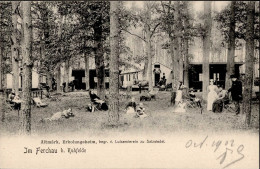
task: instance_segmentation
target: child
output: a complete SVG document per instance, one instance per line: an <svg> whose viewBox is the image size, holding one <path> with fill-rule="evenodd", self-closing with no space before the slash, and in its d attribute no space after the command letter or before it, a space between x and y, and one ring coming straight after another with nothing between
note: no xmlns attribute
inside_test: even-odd
<svg viewBox="0 0 260 169"><path fill-rule="evenodd" d="M145 111L145 109L143 103L139 103L139 107L138 105L137 110L136 117L140 117L142 119L146 117L147 117L147 116L144 111Z"/></svg>
<svg viewBox="0 0 260 169"><path fill-rule="evenodd" d="M13 100L12 100L14 104L14 108L17 110L20 110L21 108L21 102L20 98L18 94L16 94Z"/></svg>
<svg viewBox="0 0 260 169"><path fill-rule="evenodd" d="M132 114L136 112L136 104L135 99L133 96L131 100L127 105L126 108L126 114Z"/></svg>
<svg viewBox="0 0 260 169"><path fill-rule="evenodd" d="M196 103L199 108L203 107L201 106L201 102L199 98L197 98L195 94L193 89L190 89L190 94L189 92L190 98L190 100Z"/></svg>
<svg viewBox="0 0 260 169"><path fill-rule="evenodd" d="M181 101L180 103L179 101L179 103L175 109L174 112L185 113L186 111L186 103Z"/></svg>

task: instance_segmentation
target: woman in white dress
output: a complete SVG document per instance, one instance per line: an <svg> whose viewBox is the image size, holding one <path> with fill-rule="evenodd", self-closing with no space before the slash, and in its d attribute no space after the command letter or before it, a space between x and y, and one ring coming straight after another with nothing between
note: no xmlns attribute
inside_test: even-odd
<svg viewBox="0 0 260 169"><path fill-rule="evenodd" d="M213 104L216 99L218 98L217 89L218 89L216 85L214 85L214 83L213 79L210 79L210 84L207 89L208 93L207 104L207 109L208 111L212 111Z"/></svg>
<svg viewBox="0 0 260 169"><path fill-rule="evenodd" d="M183 86L181 80L177 91L176 92L175 104L177 105L182 102L182 90L185 88L184 85Z"/></svg>

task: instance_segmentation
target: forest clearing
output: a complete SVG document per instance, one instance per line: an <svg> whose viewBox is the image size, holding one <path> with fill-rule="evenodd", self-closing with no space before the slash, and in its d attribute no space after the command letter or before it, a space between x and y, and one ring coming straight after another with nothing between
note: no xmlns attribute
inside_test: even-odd
<svg viewBox="0 0 260 169"><path fill-rule="evenodd" d="M38 135L65 135L76 134L92 136L99 136L112 135L123 132L127 135L136 134L146 134L148 135L157 133L164 134L191 132L202 133L221 133L225 132L238 133L240 132L259 133L259 119L258 104L253 104L252 113L252 127L248 129L243 124L244 115L237 115L233 112L226 110L222 113L215 113L204 110L202 115L199 108L188 108L186 113L182 113L172 112L175 110L170 105L170 92L164 91L160 91L156 100L144 102L148 116L141 120L139 118L129 117L125 114L125 107L129 99L123 98L120 102L120 119L121 119L119 127L107 127L107 111L100 111L90 112L86 110L87 104L90 100L87 92L79 91L75 92L66 93L57 96L60 100L56 101L46 98L42 100L49 105L44 108L38 108L35 106L32 107L32 131ZM6 124L1 124L1 135L16 135L19 127L17 124L18 120L17 111L11 111L6 114ZM72 112L76 115L72 118L66 119L61 119L57 121L45 122L39 121L43 118L50 117L53 113L69 109L67 108L72 108ZM133 96L136 98L140 97L139 92L133 92Z"/></svg>

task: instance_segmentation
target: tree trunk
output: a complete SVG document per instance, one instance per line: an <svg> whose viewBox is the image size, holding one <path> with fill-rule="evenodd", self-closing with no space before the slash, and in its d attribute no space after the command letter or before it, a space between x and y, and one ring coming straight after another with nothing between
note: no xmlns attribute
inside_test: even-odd
<svg viewBox="0 0 260 169"><path fill-rule="evenodd" d="M0 26L0 90L4 89L3 88L3 76L4 72L3 74L4 70L4 60L2 47L3 45L2 39L3 39L2 33L2 29ZM0 23L1 21L1 12L0 14Z"/></svg>
<svg viewBox="0 0 260 169"><path fill-rule="evenodd" d="M60 86L62 86L61 79L61 65L60 62L57 66L57 74L56 78L57 88L56 86L57 90L57 93L59 93L63 92L63 88ZM62 28L65 21L65 16L63 16L65 15L61 16L60 20L60 24L58 30L58 37L61 38L62 38L62 34L61 31L62 33ZM60 51L62 55L63 53L63 47L62 45Z"/></svg>
<svg viewBox="0 0 260 169"><path fill-rule="evenodd" d="M4 89L3 88L3 84L2 82L3 78L2 80L3 76L3 50L2 52L3 40L2 27L0 27L0 90ZM2 21L2 13L0 10L0 24ZM1 5L0 3L0 7L1 9Z"/></svg>
<svg viewBox="0 0 260 169"><path fill-rule="evenodd" d="M32 59L32 29L31 8L31 2L27 1L22 1L22 14L23 18L22 22L23 30L23 42L22 46L23 64L23 71L24 75L23 82L23 93L22 114L22 121L21 132L23 133L30 134L31 132L31 98L32 78L32 68L33 64Z"/></svg>
<svg viewBox="0 0 260 169"><path fill-rule="evenodd" d="M50 42L49 41L49 36L50 32L49 34L50 29L48 21L48 13L47 9L46 4L42 3L43 7L41 11L42 18L43 24L43 41L42 46L43 44L42 51L43 59L47 59L48 57L47 51L46 47L48 46ZM46 72L45 72L47 76L47 85L48 85L50 90L52 90L52 77L53 79L52 70L50 68L51 64L47 64L46 67L47 65L46 70Z"/></svg>
<svg viewBox="0 0 260 169"><path fill-rule="evenodd" d="M2 93L1 97L0 95L2 104L1 107L1 113L2 111L1 117L1 121L4 122L5 120L6 111L7 107L6 106L6 80L5 75L4 73L1 80L2 86ZM1 68L2 70L2 67Z"/></svg>
<svg viewBox="0 0 260 169"><path fill-rule="evenodd" d="M2 90L1 101L2 102L1 109L1 121L4 122L5 120L6 110L6 106L5 102L6 98L5 93L5 79L4 70L5 64L4 64L3 47L3 31L1 26L0 29L0 90ZM3 18L2 14L2 11L0 11L0 21L1 23ZM1 7L1 2L0 5Z"/></svg>
<svg viewBox="0 0 260 169"><path fill-rule="evenodd" d="M231 4L231 8L230 25L229 35L228 48L228 54L226 71L225 88L228 89L232 86L231 85L230 75L235 74L234 58L235 52L235 5L236 1L232 1Z"/></svg>
<svg viewBox="0 0 260 169"><path fill-rule="evenodd" d="M176 65L177 61L175 55L174 48L174 44L173 37L172 37L170 32L169 32L170 48L170 52L172 60L172 85L171 100L170 102L173 107L175 105L175 101L177 88L177 82L176 78L177 74L177 63Z"/></svg>
<svg viewBox="0 0 260 169"><path fill-rule="evenodd" d="M252 94L253 79L254 67L254 23L255 7L255 3L254 1L250 1L248 2L247 19L247 23L246 42L246 62L245 64L246 68L245 72L246 72L244 83L243 99L243 101L244 99L242 112L246 114L246 121L245 121L247 126L250 126L251 120L251 114Z"/></svg>
<svg viewBox="0 0 260 169"><path fill-rule="evenodd" d="M12 41L11 47L12 61L12 74L13 72L12 79L12 90L15 91L15 94L19 94L19 60L18 51L17 34L17 14L19 2L12 1L12 33L11 37Z"/></svg>
<svg viewBox="0 0 260 169"><path fill-rule="evenodd" d="M60 65L58 65L57 70L56 81L57 85L56 89L57 87L57 93L61 93L62 92L61 83L61 74Z"/></svg>
<svg viewBox="0 0 260 169"><path fill-rule="evenodd" d="M184 43L183 47L184 57L184 84L185 86L189 87L189 43L188 36L189 36L187 31L188 29L188 25L190 25L187 17L185 17L184 22ZM188 2L186 1L184 1L186 8L187 12L188 10Z"/></svg>
<svg viewBox="0 0 260 169"><path fill-rule="evenodd" d="M209 61L211 46L211 31L212 27L211 8L211 1L205 1L204 4L204 13L205 17L204 26L205 31L203 37L203 86L203 99L206 100L207 100L207 88L209 84Z"/></svg>
<svg viewBox="0 0 260 169"><path fill-rule="evenodd" d="M102 27L101 16L100 18L99 16L98 21L95 22L94 27L94 36L95 44L96 42L94 53L95 51L95 64L96 68L97 86L97 95L102 99L104 99L105 95L105 72L104 57L103 50L102 33Z"/></svg>
<svg viewBox="0 0 260 169"><path fill-rule="evenodd" d="M50 90L52 90L52 79L53 77L50 71L48 71L46 72L47 78L47 85L48 85Z"/></svg>
<svg viewBox="0 0 260 169"><path fill-rule="evenodd" d="M180 44L180 26L179 21L180 23L179 16L179 2L177 1L173 3L175 3L175 9L174 14L176 25L175 23L174 36L175 36L174 41L174 58L175 56L174 65L174 72L175 85L178 86L180 80L182 80L182 78L180 76L182 75L181 71L184 70L180 68L181 61Z"/></svg>
<svg viewBox="0 0 260 169"><path fill-rule="evenodd" d="M110 95L109 100L109 116L108 120L111 125L117 125L119 121L119 35L119 16L118 18L119 12L119 1L111 1L110 4L110 46L111 52L109 66L110 66L109 91Z"/></svg>
<svg viewBox="0 0 260 169"><path fill-rule="evenodd" d="M147 18L146 23L145 30L147 37L146 36L147 43L146 41L147 57L148 62L147 69L147 80L149 84L149 89L150 91L153 89L152 74L153 76L152 71L153 73L152 66L152 60L151 49L152 51L151 46L151 39L152 33L149 26L151 25L151 6L150 2L146 2L147 4Z"/></svg>
<svg viewBox="0 0 260 169"><path fill-rule="evenodd" d="M65 71L65 92L68 92L69 90L68 91L69 87L69 60L68 58L65 62L64 73Z"/></svg>
<svg viewBox="0 0 260 169"><path fill-rule="evenodd" d="M169 33L170 53L172 61L172 88L174 89L176 83L176 79L175 78L177 73L175 72L177 71L176 68L176 61L177 63L174 50L174 41L172 36L170 34L172 33Z"/></svg>
<svg viewBox="0 0 260 169"><path fill-rule="evenodd" d="M189 49L188 42L187 36L184 40L184 77L183 75L184 81L184 85L188 87L189 87L189 60L188 56L189 58L188 51Z"/></svg>
<svg viewBox="0 0 260 169"><path fill-rule="evenodd" d="M88 91L90 87L89 86L89 57L87 53L84 53L85 67L85 80L86 88L84 88Z"/></svg>
<svg viewBox="0 0 260 169"><path fill-rule="evenodd" d="M148 60L147 57L145 57L144 69L143 69L143 80L147 80L148 81L147 77L148 77ZM145 52L145 55L147 56L147 52ZM146 49L146 50L148 50ZM146 44L146 43L145 43ZM146 46L147 46L147 45Z"/></svg>
<svg viewBox="0 0 260 169"><path fill-rule="evenodd" d="M153 73L152 63L151 50L151 40L150 38L148 39L149 41L147 45L148 45L148 51L149 49L148 54L148 65L147 76L149 77L147 77L149 85L149 89L150 91L153 90L153 79L152 81L153 77L152 79Z"/></svg>

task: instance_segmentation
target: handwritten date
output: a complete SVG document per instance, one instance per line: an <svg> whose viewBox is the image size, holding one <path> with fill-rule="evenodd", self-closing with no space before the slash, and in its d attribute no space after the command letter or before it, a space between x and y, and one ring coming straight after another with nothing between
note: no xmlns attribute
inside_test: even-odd
<svg viewBox="0 0 260 169"><path fill-rule="evenodd" d="M241 152L244 150L244 146L245 145L241 144L237 146L236 147L233 139L229 140L224 140L226 141L220 140L212 140L214 141L210 142L207 135L203 140L196 142L192 140L188 140L185 145L186 148L202 148L208 146L208 144L208 143L212 143L210 144L209 145L213 148L213 152L219 154L216 160L219 160L220 165L224 165L223 168L224 169L240 161L245 157L243 153ZM228 163L226 162L225 164L225 160L232 155L234 155L236 152L238 156L240 157ZM224 149L224 151L219 150L222 146Z"/></svg>

